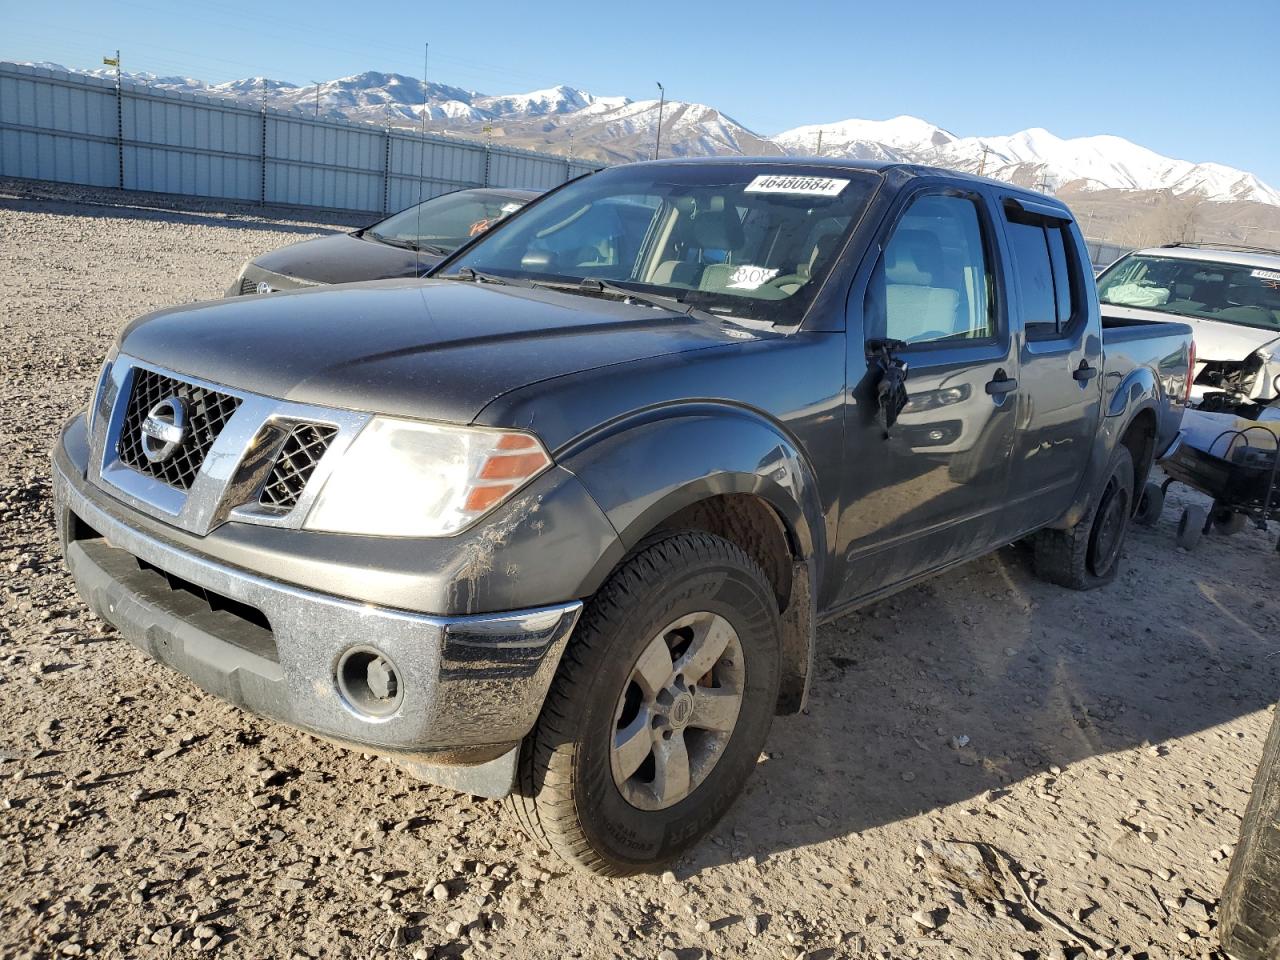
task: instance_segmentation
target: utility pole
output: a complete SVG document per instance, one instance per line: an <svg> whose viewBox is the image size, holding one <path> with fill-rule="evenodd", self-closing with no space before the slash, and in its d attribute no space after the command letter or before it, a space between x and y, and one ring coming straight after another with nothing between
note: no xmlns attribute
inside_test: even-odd
<svg viewBox="0 0 1280 960"><path fill-rule="evenodd" d="M663 112L665 103L665 89L661 82L657 82L657 86L660 91L660 101L658 111L657 126L654 153L654 160L658 158L660 150Z"/></svg>
<svg viewBox="0 0 1280 960"><path fill-rule="evenodd" d="M124 168L123 100L121 57L120 51L116 49L114 58L103 57L103 64L115 67L115 89L117 112L117 138L118 166L118 187L123 189L125 185Z"/></svg>
<svg viewBox="0 0 1280 960"><path fill-rule="evenodd" d="M823 133L825 132L819 128L817 135L817 141L815 155L819 157L822 155Z"/></svg>
<svg viewBox="0 0 1280 960"><path fill-rule="evenodd" d="M425 140L430 97L428 83L429 59L429 43L424 42L423 99L423 104L421 122L421 131L423 139L419 144L419 178L418 201L416 205L415 230L415 235L417 242L421 241L422 232L421 227L421 209L424 199L427 146ZM415 253L415 276L418 276L418 265L420 261ZM488 155L486 149L486 170L485 181L487 186Z"/></svg>
<svg viewBox="0 0 1280 960"><path fill-rule="evenodd" d="M320 89L321 81L313 81L316 87L315 102L315 118L318 119L320 107Z"/></svg>
<svg viewBox="0 0 1280 960"><path fill-rule="evenodd" d="M977 172L978 177L984 175L987 157L990 152L990 147L984 143L982 147L982 154L979 168Z"/></svg>

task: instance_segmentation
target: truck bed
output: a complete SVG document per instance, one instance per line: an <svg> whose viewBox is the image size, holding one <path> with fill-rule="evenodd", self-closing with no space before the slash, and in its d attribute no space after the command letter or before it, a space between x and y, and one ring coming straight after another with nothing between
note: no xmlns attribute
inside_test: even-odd
<svg viewBox="0 0 1280 960"><path fill-rule="evenodd" d="M1188 380L1194 376L1187 348L1193 337L1192 327L1184 323L1157 321L1103 315L1101 319L1106 375L1103 387L1103 407L1108 411L1125 406L1124 395L1137 384L1153 382L1161 397L1156 407L1158 422L1155 452L1160 455L1173 442L1179 429Z"/></svg>

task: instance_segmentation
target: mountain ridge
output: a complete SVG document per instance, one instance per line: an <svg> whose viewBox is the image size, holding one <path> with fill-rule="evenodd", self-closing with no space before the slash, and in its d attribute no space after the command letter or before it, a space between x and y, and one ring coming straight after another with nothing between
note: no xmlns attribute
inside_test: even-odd
<svg viewBox="0 0 1280 960"><path fill-rule="evenodd" d="M1113 134L1062 138L1040 127L997 136L961 136L918 117L903 115L885 120L850 119L794 127L769 137L755 132L712 105L670 99L661 104L661 141L664 155L811 155L821 142L822 156L918 163L977 173L1041 189L1157 191L1221 202L1252 201L1280 208L1280 192L1251 173L1211 161L1195 162L1167 157ZM658 130L659 101L599 95L564 84L524 93L491 94L395 73L368 71L307 86L260 76L214 84L188 77L125 73L125 78L162 89L216 96L273 107L316 110L320 116L407 127L428 123L433 132L475 137L602 162L621 162L651 157ZM84 70L43 62L30 65L113 78L114 71L99 68Z"/></svg>

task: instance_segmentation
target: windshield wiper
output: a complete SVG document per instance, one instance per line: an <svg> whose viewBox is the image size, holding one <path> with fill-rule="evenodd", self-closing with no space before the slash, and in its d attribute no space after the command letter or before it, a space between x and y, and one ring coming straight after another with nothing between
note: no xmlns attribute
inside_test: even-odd
<svg viewBox="0 0 1280 960"><path fill-rule="evenodd" d="M543 287L591 296L609 295L701 319L710 319L718 322L722 318L689 304L677 297L654 294L638 291L607 281L596 278L585 278L577 283L553 283L542 281L533 281L534 286Z"/></svg>
<svg viewBox="0 0 1280 960"><path fill-rule="evenodd" d="M509 285L525 287L534 286L533 282L522 278L511 278L478 271L470 267L462 267L452 274L441 274L438 278L453 280L501 285Z"/></svg>
<svg viewBox="0 0 1280 960"><path fill-rule="evenodd" d="M403 239L382 235L372 231L366 230L362 232L361 236L386 245L405 249L418 250L418 246L411 241Z"/></svg>

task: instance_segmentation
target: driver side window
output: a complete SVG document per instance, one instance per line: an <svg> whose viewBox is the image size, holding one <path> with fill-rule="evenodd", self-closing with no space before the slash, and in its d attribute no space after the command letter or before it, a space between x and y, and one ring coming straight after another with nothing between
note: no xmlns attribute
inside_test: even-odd
<svg viewBox="0 0 1280 960"><path fill-rule="evenodd" d="M981 220L974 199L940 194L923 196L912 202L885 245L874 270L868 290L865 307L867 337L900 340L909 344L987 339L995 336L994 300Z"/></svg>

